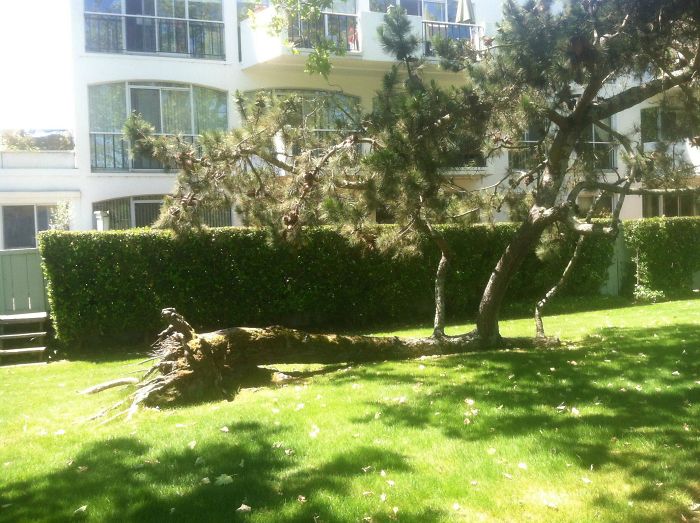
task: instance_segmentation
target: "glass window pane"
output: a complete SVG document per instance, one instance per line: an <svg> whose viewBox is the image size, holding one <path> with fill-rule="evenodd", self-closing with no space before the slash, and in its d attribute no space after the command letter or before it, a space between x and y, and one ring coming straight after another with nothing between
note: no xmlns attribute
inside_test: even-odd
<svg viewBox="0 0 700 523"><path fill-rule="evenodd" d="M401 0L400 3L401 7L405 9L407 14L407 15L422 16L422 4L421 0Z"/></svg>
<svg viewBox="0 0 700 523"><path fill-rule="evenodd" d="M88 88L89 98L89 112L90 132L97 132L120 133L126 120L126 109L125 86L123 83L95 85Z"/></svg>
<svg viewBox="0 0 700 523"><path fill-rule="evenodd" d="M659 196L655 195L643 195L643 218L655 217L659 216Z"/></svg>
<svg viewBox="0 0 700 523"><path fill-rule="evenodd" d="M160 107L160 95L158 89L153 89L131 88L131 110L141 114L143 118L154 126L156 134L162 132L161 128Z"/></svg>
<svg viewBox="0 0 700 523"><path fill-rule="evenodd" d="M612 141L610 133L597 125L593 124L593 141L598 142L610 142ZM601 121L602 124L608 127L612 128L611 119L612 118L608 118Z"/></svg>
<svg viewBox="0 0 700 523"><path fill-rule="evenodd" d="M370 0L370 11L374 12L387 13L389 8L396 5L396 0Z"/></svg>
<svg viewBox="0 0 700 523"><path fill-rule="evenodd" d="M85 0L84 5L85 12L113 13L121 14L121 0Z"/></svg>
<svg viewBox="0 0 700 523"><path fill-rule="evenodd" d="M663 195L663 215L667 217L674 217L679 215L678 195Z"/></svg>
<svg viewBox="0 0 700 523"><path fill-rule="evenodd" d="M162 101L162 110L163 132L169 134L193 134L192 125L192 116L190 96L190 91L176 90L166 90L161 91Z"/></svg>
<svg viewBox="0 0 700 523"><path fill-rule="evenodd" d="M126 0L126 14L144 15L148 15L152 16L155 15L155 9L154 0Z"/></svg>
<svg viewBox="0 0 700 523"><path fill-rule="evenodd" d="M690 194L686 194L684 195L679 195L679 201L680 205L679 216L694 216L694 196Z"/></svg>
<svg viewBox="0 0 700 523"><path fill-rule="evenodd" d="M332 6L332 12L336 13L347 14L356 14L356 4L355 0L334 0Z"/></svg>
<svg viewBox="0 0 700 523"><path fill-rule="evenodd" d="M126 47L128 51L143 52L156 52L155 24L155 19L151 18L135 17L126 17Z"/></svg>
<svg viewBox="0 0 700 523"><path fill-rule="evenodd" d="M183 20L158 20L159 36L159 51L169 53L188 54L187 39L187 22Z"/></svg>
<svg viewBox="0 0 700 523"><path fill-rule="evenodd" d="M659 137L658 128L658 108L654 107L646 108L641 110L641 137L643 143L657 142Z"/></svg>
<svg viewBox="0 0 700 523"><path fill-rule="evenodd" d="M35 216L35 210L33 205L25 205L21 206L6 206L2 207L3 221L4 245L4 249L25 248L31 248L36 247Z"/></svg>
<svg viewBox="0 0 700 523"><path fill-rule="evenodd" d="M228 128L227 105L227 96L225 92L198 87L194 87L195 113L195 119L196 133L200 134L207 131L219 130L223 131Z"/></svg>
<svg viewBox="0 0 700 523"><path fill-rule="evenodd" d="M444 11L445 5L444 3L428 2L424 2L424 19L431 21L445 21L445 15Z"/></svg>
<svg viewBox="0 0 700 523"><path fill-rule="evenodd" d="M222 21L222 7L221 0L189 0L189 19L205 20Z"/></svg>
<svg viewBox="0 0 700 523"><path fill-rule="evenodd" d="M37 231L44 231L50 229L51 222L51 218L56 210L56 206L37 206L36 209Z"/></svg>
<svg viewBox="0 0 700 523"><path fill-rule="evenodd" d="M174 5L173 0L157 0L157 16L162 17L174 17Z"/></svg>
<svg viewBox="0 0 700 523"><path fill-rule="evenodd" d="M148 227L154 224L160 214L161 202L140 202L136 201L134 204L134 223L135 227Z"/></svg>

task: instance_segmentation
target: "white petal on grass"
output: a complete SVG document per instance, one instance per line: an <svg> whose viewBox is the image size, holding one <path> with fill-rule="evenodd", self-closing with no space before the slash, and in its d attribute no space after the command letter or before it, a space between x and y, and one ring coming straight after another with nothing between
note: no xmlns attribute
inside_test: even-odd
<svg viewBox="0 0 700 523"><path fill-rule="evenodd" d="M519 468L523 470L527 470L528 468L527 464L523 462L522 462L518 464L518 468Z"/></svg>
<svg viewBox="0 0 700 523"><path fill-rule="evenodd" d="M220 431L224 433L228 433L229 431L229 427L225 426L224 426L220 428Z"/></svg>
<svg viewBox="0 0 700 523"><path fill-rule="evenodd" d="M197 442L193 440L188 443L188 447L191 449L194 449L197 443Z"/></svg>
<svg viewBox="0 0 700 523"><path fill-rule="evenodd" d="M210 481L209 477L205 477L200 480L200 484L207 485L211 483L211 479Z"/></svg>
<svg viewBox="0 0 700 523"><path fill-rule="evenodd" d="M74 511L74 515L75 514L85 513L87 509L87 505L82 505L84 506L81 506Z"/></svg>
<svg viewBox="0 0 700 523"><path fill-rule="evenodd" d="M241 506L236 509L236 512L243 513L250 513L252 509L251 507L245 504L241 504Z"/></svg>
<svg viewBox="0 0 700 523"><path fill-rule="evenodd" d="M589 478L584 476L584 477L581 478L584 484L591 484L592 482Z"/></svg>
<svg viewBox="0 0 700 523"><path fill-rule="evenodd" d="M384 493L382 493L379 498L381 502L385 502L387 498L387 495Z"/></svg>

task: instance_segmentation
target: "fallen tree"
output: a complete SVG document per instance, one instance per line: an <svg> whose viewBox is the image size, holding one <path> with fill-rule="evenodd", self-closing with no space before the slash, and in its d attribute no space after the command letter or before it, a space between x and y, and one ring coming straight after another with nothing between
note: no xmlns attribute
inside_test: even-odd
<svg viewBox="0 0 700 523"><path fill-rule="evenodd" d="M274 372L260 366L280 364L331 364L388 361L473 352L486 348L480 339L471 335L416 338L382 337L329 334L315 334L277 326L262 328L236 327L198 334L185 319L172 308L162 310L162 317L170 323L153 344L152 365L136 384L133 378L115 379L86 389L83 393L101 392L113 387L134 384L137 388L118 403L97 413L92 419L101 418L120 407L129 404L126 408L109 417L107 421L123 415L131 417L140 405L155 406L178 402L186 402L206 398L232 398L240 387L252 377L265 378L269 382ZM504 338L498 348L519 348L532 347L536 341L530 338Z"/></svg>

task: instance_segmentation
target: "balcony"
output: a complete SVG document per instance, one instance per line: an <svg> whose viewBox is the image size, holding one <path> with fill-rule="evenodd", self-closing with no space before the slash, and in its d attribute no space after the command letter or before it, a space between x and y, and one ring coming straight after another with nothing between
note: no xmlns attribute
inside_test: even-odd
<svg viewBox="0 0 700 523"><path fill-rule="evenodd" d="M215 60L225 60L224 22L166 18L158 18L151 16L125 15L100 13L85 13L85 43L87 52L106 53L127 53L171 56Z"/></svg>
<svg viewBox="0 0 700 523"><path fill-rule="evenodd" d="M90 146L91 172L134 172L153 171L157 172L168 171L168 167L149 156L140 154L130 155L130 144L123 134L119 133L90 132ZM183 140L193 143L197 137L193 135L181 135Z"/></svg>
<svg viewBox="0 0 700 523"><path fill-rule="evenodd" d="M377 30L384 22L384 13L361 10L356 14L323 13L318 22L293 20L285 33L271 33L269 28L276 11L271 7L257 12L255 17L244 20L240 26L240 61L243 69L284 65L297 65L304 60L297 55L304 55L318 40L329 40L346 51L344 56L334 57L333 61L335 68L371 68L374 64L378 70L384 70L387 64L396 60L384 51L377 35ZM430 59L434 56L432 41L437 38L468 40L476 47L480 47L484 29L479 25L423 20L422 16L408 16L413 32L423 43L423 54Z"/></svg>
<svg viewBox="0 0 700 523"><path fill-rule="evenodd" d="M75 155L74 151L0 151L0 169L29 169L34 170L57 169L75 169Z"/></svg>

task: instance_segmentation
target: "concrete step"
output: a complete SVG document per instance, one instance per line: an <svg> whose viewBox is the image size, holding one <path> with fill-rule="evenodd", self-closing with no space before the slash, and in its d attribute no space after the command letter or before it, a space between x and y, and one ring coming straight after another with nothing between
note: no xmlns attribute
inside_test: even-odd
<svg viewBox="0 0 700 523"><path fill-rule="evenodd" d="M46 351L46 347L33 347L29 348L4 349L0 350L0 357L7 356L21 355L28 354L41 354Z"/></svg>
<svg viewBox="0 0 700 523"><path fill-rule="evenodd" d="M30 333L22 333L4 334L0 335L0 341L5 340L16 340L23 339L38 338L46 336L48 332L32 332Z"/></svg>
<svg viewBox="0 0 700 523"><path fill-rule="evenodd" d="M28 313L18 314L4 315L0 315L0 325L22 324L33 323L37 323L42 322L46 320L48 316L46 312L38 312L36 313Z"/></svg>

